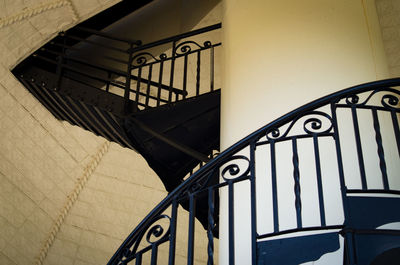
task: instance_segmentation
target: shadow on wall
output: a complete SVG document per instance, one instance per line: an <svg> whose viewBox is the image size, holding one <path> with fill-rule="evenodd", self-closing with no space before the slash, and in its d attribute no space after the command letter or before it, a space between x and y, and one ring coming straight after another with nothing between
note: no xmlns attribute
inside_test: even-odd
<svg viewBox="0 0 400 265"><path fill-rule="evenodd" d="M193 29L206 26L220 22L220 14L215 10L220 0L156 0L107 27L104 31L113 36L139 40L144 44L189 31ZM99 63L122 70L126 70L126 65L108 61L101 58L105 55L127 61L128 54L115 52L95 47L89 44L78 44L79 51L73 52L73 56L83 56L87 58L93 63ZM116 42L100 37L91 37L91 40L123 49L128 49L129 45L125 43ZM160 54L169 49L171 45L168 45L154 47L151 52L156 55ZM204 19L208 14L210 18ZM203 24L199 22L205 20ZM98 56L101 53L102 57Z"/></svg>

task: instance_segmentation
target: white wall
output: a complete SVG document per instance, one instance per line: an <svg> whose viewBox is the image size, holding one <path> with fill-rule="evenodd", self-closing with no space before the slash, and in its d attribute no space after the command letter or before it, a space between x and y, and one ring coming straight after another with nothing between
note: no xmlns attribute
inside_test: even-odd
<svg viewBox="0 0 400 265"><path fill-rule="evenodd" d="M313 100L344 88L354 85L389 77L374 1L338 1L318 0L296 1L292 0L280 1L254 1L250 4L245 1L235 1L225 0L224 4L223 19L224 66L222 104L221 142L223 149L269 122L296 108ZM295 218L293 189L294 185L291 147L290 143L280 144L277 153L277 170L280 218L281 229L289 229L296 225ZM306 140L298 145L304 152L299 154L301 174L304 226L319 225L318 200L316 196L315 171L312 141ZM269 149L265 147L258 147L256 155L257 189L258 233L272 232L270 167ZM239 184L235 189L236 219L236 244L235 248L237 264L250 264L250 223L249 184ZM330 143L320 140L321 150L326 149L321 155L324 184L331 189L325 192L325 203L327 207L327 223L331 224L343 221L343 215L341 211L338 177L335 157L327 159L334 151L334 146ZM227 264L227 246L229 239L227 235L227 216L221 216L221 255L220 264ZM227 210L226 192L221 194L221 213ZM329 258L327 263L333 264L337 262ZM299 122L299 131L303 123ZM248 156L248 149L243 152Z"/></svg>

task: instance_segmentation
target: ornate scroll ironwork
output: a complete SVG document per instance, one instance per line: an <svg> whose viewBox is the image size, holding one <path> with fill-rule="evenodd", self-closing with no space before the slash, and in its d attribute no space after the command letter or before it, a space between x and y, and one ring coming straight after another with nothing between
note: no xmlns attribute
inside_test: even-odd
<svg viewBox="0 0 400 265"><path fill-rule="evenodd" d="M349 88L312 102L293 111L261 128L232 146L213 159L190 177L175 190L168 195L142 222L132 233L110 261L109 264L126 264L120 261L130 258L137 253L137 246L146 232L154 236L159 240L155 242L167 241L171 236L168 229L162 229L156 226L150 228L155 221L163 218L165 210L178 200L200 200L200 194L204 194L211 207L207 208L209 225L207 235L209 242L207 247L209 263L212 264L214 248L213 241L214 233L213 229L216 219L214 215L215 205L215 196L222 187L227 187L230 199L234 198L234 183L241 181L249 181L255 186L256 172L254 155L243 155L247 149L254 150L256 146L269 145L271 160L272 175L276 180L280 177L276 173L275 165L279 156L274 156L279 142L288 141L292 143L292 151L291 162L293 166L294 196L294 205L296 212L297 226L292 229L282 230L279 226L279 215L277 197L278 189L272 190L277 201L273 204L274 232L263 234L254 233L253 242L268 237L295 232L313 230L342 229L346 224L336 224L328 225L325 219L322 174L319 155L320 149L319 141L321 137L329 136L336 146L337 158L340 162L341 151L336 110L338 108L361 109L368 109L372 111L375 132L382 172L385 171L382 140L383 136L377 115L379 111L384 111L392 116L394 133L400 156L400 134L398 126L399 100L400 91L390 87L400 87L400 78L369 83ZM300 166L299 152L300 146L296 143L303 138L311 138L315 156L316 180L318 188L318 199L321 223L319 226L306 227L302 221L301 211L302 207L301 197ZM234 221L233 202L228 200L229 208L229 231L232 231ZM385 93L378 101L380 105L372 105L372 98L379 93ZM399 194L400 191L391 190L388 184L380 192ZM178 47L183 54L191 51L183 43ZM215 177L223 180L216 184L211 181ZM343 165L338 161L338 171L343 171ZM342 191L346 191L345 183L341 181ZM127 248L132 250L125 255L121 255ZM251 225L257 229L256 221L252 220ZM146 240L150 244L157 244L153 241ZM230 250L234 248L233 244L229 245ZM331 109L331 113L322 109ZM254 199L256 194L249 195ZM229 252L230 258L235 255ZM169 254L174 256L174 251ZM364 192L363 189L356 192ZM364 96L362 101L360 95ZM372 191L378 193L377 189ZM256 209L252 209L257 213Z"/></svg>

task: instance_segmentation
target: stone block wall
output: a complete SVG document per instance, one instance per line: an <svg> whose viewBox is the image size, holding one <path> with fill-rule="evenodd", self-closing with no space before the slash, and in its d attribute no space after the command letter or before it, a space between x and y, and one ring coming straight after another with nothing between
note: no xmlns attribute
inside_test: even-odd
<svg viewBox="0 0 400 265"><path fill-rule="evenodd" d="M387 60L389 65L390 74L394 77L400 77L400 0L376 0L377 11L380 22L385 50L387 56Z"/></svg>
<svg viewBox="0 0 400 265"><path fill-rule="evenodd" d="M6 0L0 2L0 264L9 265L35 264L43 251L43 246L49 239L55 224L76 187L76 183L81 179L94 157L99 157L99 164L89 176L86 184L61 223L44 259L42 264L105 264L123 240L142 219L166 194L160 181L142 158L133 151L111 144L103 155L99 150L107 140L64 122L58 121L17 81L10 71L19 62L62 30L66 29L117 2L117 0L39 0ZM377 4L385 47L392 75L400 77L400 2L396 0L377 0ZM186 211L180 210L179 214L184 217L178 227L180 235L177 245L177 264L183 264L186 251L185 243ZM197 223L199 239L197 246L205 249L206 243L201 226ZM196 257L195 263L204 264L206 259L205 252ZM167 249L161 249L159 255L161 259L167 255Z"/></svg>
<svg viewBox="0 0 400 265"><path fill-rule="evenodd" d="M69 264L105 264L130 232L166 195L162 183L140 155L77 127L57 120L22 86L10 72L13 67L59 32L68 28L119 1L117 0L84 0L23 1L8 0L0 2L0 261L2 265L44 264L48 265ZM177 243L178 261L185 259L186 245ZM197 223L199 239L198 243L205 249L205 232ZM203 253L195 258L196 264L204 264L206 257ZM160 260L166 258L168 248L161 248L159 255ZM187 213L180 208L179 214L187 219ZM177 240L183 243L186 237Z"/></svg>

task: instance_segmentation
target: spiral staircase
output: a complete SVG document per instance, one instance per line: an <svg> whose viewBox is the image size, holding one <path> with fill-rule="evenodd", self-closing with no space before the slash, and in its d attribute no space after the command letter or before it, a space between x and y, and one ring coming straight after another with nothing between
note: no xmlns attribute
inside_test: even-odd
<svg viewBox="0 0 400 265"><path fill-rule="evenodd" d="M215 87L215 54L222 43L207 39L207 34L221 29L221 23L146 44L140 41L111 35L101 30L120 18L111 14L127 14L150 1L139 1L129 7L123 2L57 36L17 66L13 72L20 81L57 119L66 121L140 153L161 179L169 193L130 234L107 264L176 264L178 224L182 217L178 212L179 204L188 211L185 263L194 264L194 254L205 253L208 265L217 263L215 242L219 236L219 226L226 226L228 243L226 254L229 264L235 264L236 256L235 220L237 216L235 190L238 185L247 185L249 189L248 200L251 253L251 264L298 264L318 260L324 255L343 249L343 264L395 264L400 258L400 230L385 228L386 224L400 222L400 192L398 172L392 170L400 161L399 97L400 79L383 80L352 87L311 102L271 122L235 144L214 158L216 152L219 148L220 90ZM289 146L291 159L288 164L292 170L293 227L282 226L280 175L277 168L280 149L284 145ZM302 191L307 189L300 176L307 175L302 164L302 151L309 154L308 168L315 170L315 201L318 206L314 214L319 224L308 225L304 211L308 202L304 200ZM327 178L336 179L338 184L338 201L343 219L335 222L329 221L327 199ZM260 150L267 150L269 154L262 164L268 171L268 185L265 192L272 197L267 207L257 197L257 188L266 176L258 174ZM375 154L366 154L361 118L367 111L374 138ZM372 156L379 162L378 186L370 185L366 156ZM199 249L196 245L196 217L207 232L207 248ZM352 185L354 176L347 171L346 160L350 151L355 156L360 186ZM335 175L328 177L323 168L324 160L335 161ZM220 224L220 196L226 196L226 221ZM263 229L260 219L264 210L271 217L269 229ZM354 150L349 150L343 139L347 138L345 128L350 128ZM162 261L158 255L160 247L166 249L167 259ZM350 123L344 122L343 111L350 115ZM85 55L92 47L96 47L96 54ZM303 151L306 140L310 151ZM327 141L331 149L325 151ZM305 236L301 232L313 232Z"/></svg>

